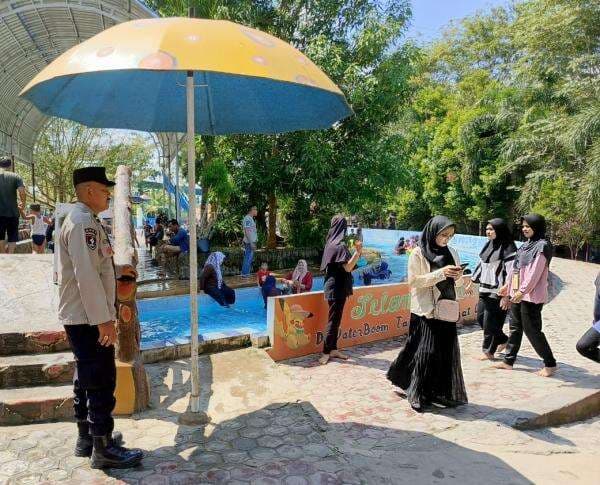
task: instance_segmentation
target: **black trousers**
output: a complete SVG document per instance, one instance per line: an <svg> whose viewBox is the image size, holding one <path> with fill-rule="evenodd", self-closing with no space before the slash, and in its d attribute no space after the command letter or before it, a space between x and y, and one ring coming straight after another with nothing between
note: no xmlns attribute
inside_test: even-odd
<svg viewBox="0 0 600 485"><path fill-rule="evenodd" d="M498 346L504 344L508 341L508 337L503 331L503 326L505 322L507 312L500 307L500 299L491 297L485 294L481 294L479 300L477 310L477 319L480 326L482 327L484 336L482 344L482 349L484 353L495 354Z"/></svg>
<svg viewBox="0 0 600 485"><path fill-rule="evenodd" d="M542 330L542 317L541 315L543 304L537 304L524 301L517 304L512 303L510 314L510 334L507 345L504 362L510 365L515 363L521 344L524 332L536 352L543 360L545 367L556 367L556 361L546 338Z"/></svg>
<svg viewBox="0 0 600 485"><path fill-rule="evenodd" d="M337 350L337 344L339 329L344 308L346 302L346 298L342 298L344 299L328 300L329 307L328 322L327 326L323 352L324 354L328 354L333 350Z"/></svg>
<svg viewBox="0 0 600 485"><path fill-rule="evenodd" d="M210 296L218 303L222 306L234 304L236 299L235 295L235 291L229 287L223 282L221 288L213 287L204 290L206 294Z"/></svg>
<svg viewBox="0 0 600 485"><path fill-rule="evenodd" d="M577 351L583 356L596 362L600 363L600 332L592 327L584 333L577 343L576 346Z"/></svg>
<svg viewBox="0 0 600 485"><path fill-rule="evenodd" d="M107 347L101 346L98 342L99 332L96 326L84 324L85 325L69 325L65 326L66 333L75 357L76 365L73 382L74 386L74 405L75 417L78 422L88 421L92 436L103 436L112 432L114 427L112 414L115 404L114 392L116 385L116 377L115 354L114 346Z"/></svg>

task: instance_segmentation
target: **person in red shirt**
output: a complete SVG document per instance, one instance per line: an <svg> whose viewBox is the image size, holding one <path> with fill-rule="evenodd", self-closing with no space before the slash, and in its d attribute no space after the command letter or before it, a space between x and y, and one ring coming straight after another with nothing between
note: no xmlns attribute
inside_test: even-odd
<svg viewBox="0 0 600 485"><path fill-rule="evenodd" d="M290 288L292 293L296 294L311 291L313 284L313 278L311 273L308 269L308 265L305 259L299 260L295 269L293 272L289 272L282 281L284 284Z"/></svg>
<svg viewBox="0 0 600 485"><path fill-rule="evenodd" d="M267 277L271 274L268 268L268 264L265 262L263 262L260 267L259 271L255 274L257 274L257 282L260 288L261 287L262 287Z"/></svg>

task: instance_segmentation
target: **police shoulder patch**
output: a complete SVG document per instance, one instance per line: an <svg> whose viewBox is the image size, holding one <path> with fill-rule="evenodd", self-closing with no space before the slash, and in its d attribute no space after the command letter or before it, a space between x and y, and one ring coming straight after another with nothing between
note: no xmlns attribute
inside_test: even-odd
<svg viewBox="0 0 600 485"><path fill-rule="evenodd" d="M85 228L85 238L86 244L90 250L96 250L98 238L96 229L92 228Z"/></svg>

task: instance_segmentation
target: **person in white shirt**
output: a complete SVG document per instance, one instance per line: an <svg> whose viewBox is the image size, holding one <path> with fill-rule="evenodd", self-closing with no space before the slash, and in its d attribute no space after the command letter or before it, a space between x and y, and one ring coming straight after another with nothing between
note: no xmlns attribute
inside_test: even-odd
<svg viewBox="0 0 600 485"><path fill-rule="evenodd" d="M257 214L257 206L252 206L245 217L244 217L242 222L244 251L244 257L241 272L241 277L250 277L253 259L258 237L257 236L257 231L256 224L254 219Z"/></svg>
<svg viewBox="0 0 600 485"><path fill-rule="evenodd" d="M41 208L40 204L30 204L30 213L23 217L28 220L31 226L31 236L33 253L41 254L45 254L46 236L47 225L51 224L51 219L41 214Z"/></svg>

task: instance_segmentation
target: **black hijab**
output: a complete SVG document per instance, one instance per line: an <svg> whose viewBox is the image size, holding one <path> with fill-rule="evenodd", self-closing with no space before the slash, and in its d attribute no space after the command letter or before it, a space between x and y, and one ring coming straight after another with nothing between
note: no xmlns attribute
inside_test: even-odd
<svg viewBox="0 0 600 485"><path fill-rule="evenodd" d="M493 227L496 234L496 238L487 242L480 253L480 257L483 262L487 263L504 260L505 257L515 253L517 249L507 223L502 218L495 218L488 221L488 223Z"/></svg>
<svg viewBox="0 0 600 485"><path fill-rule="evenodd" d="M536 214L527 214L521 218L521 224L524 220L531 227L534 232L533 236L529 239L518 249L517 256L515 260L514 268L515 272L527 266L533 262L541 252L546 258L547 265L549 265L552 258L553 250L551 243L546 238L546 222L543 216Z"/></svg>
<svg viewBox="0 0 600 485"><path fill-rule="evenodd" d="M442 247L436 244L436 238L439 233L450 227L455 227L455 223L444 216L435 216L426 223L419 241L419 246L424 256L429 262L432 270L442 268L448 265L457 265L447 245ZM440 299L456 300L455 285L455 281L451 278L447 278L436 285L441 294Z"/></svg>
<svg viewBox="0 0 600 485"><path fill-rule="evenodd" d="M438 269L446 266L456 264L448 246L441 247L436 244L436 238L439 233L450 227L455 227L455 223L444 216L435 216L426 223L419 241L419 245L423 254L430 264L432 268Z"/></svg>
<svg viewBox="0 0 600 485"><path fill-rule="evenodd" d="M344 238L346 234L347 224L346 218L341 215L337 215L332 218L330 228L326 239L324 251L321 264L321 270L324 271L329 263L344 263L348 261L351 256L349 251L343 243Z"/></svg>

